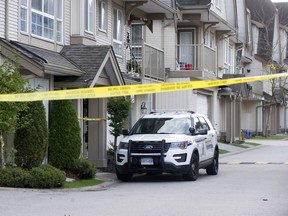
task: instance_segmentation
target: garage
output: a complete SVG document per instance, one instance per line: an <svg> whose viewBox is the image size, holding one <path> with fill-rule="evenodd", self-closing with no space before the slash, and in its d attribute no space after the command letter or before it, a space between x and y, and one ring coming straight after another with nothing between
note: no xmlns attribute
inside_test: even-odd
<svg viewBox="0 0 288 216"><path fill-rule="evenodd" d="M208 116L209 112L208 100L208 96L203 94L199 94L198 92L197 97L197 110L196 110L197 112L205 115Z"/></svg>

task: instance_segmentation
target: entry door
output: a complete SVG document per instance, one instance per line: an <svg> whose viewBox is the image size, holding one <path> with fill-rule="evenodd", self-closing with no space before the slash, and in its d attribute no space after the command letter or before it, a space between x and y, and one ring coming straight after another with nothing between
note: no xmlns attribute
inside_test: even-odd
<svg viewBox="0 0 288 216"><path fill-rule="evenodd" d="M193 60L195 55L194 52L195 48L193 47L194 39L194 31L186 31L184 32L180 32L180 38L179 57L179 61L180 67L185 67L185 64L192 64L193 66Z"/></svg>

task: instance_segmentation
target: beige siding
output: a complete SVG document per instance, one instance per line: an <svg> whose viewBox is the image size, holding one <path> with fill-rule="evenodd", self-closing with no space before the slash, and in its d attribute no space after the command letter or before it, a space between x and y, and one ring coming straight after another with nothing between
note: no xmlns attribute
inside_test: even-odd
<svg viewBox="0 0 288 216"><path fill-rule="evenodd" d="M170 26L165 27L164 32L165 35L169 35L169 37L164 37L164 62L165 68L169 68L174 69L176 68L176 36L174 24L168 25Z"/></svg>
<svg viewBox="0 0 288 216"><path fill-rule="evenodd" d="M146 43L160 49L163 49L163 32L162 21L158 20L154 20L153 23L153 34L146 26Z"/></svg>
<svg viewBox="0 0 288 216"><path fill-rule="evenodd" d="M64 35L63 39L63 43L67 45L70 44L71 27L71 0L66 0L63 5L64 9L63 20L63 37Z"/></svg>
<svg viewBox="0 0 288 216"><path fill-rule="evenodd" d="M100 45L108 45L112 44L112 31L113 23L112 25L113 9L111 0L107 0L107 31L105 32L99 30L99 7L98 2L97 0L96 13L96 19L97 37L97 44Z"/></svg>
<svg viewBox="0 0 288 216"><path fill-rule="evenodd" d="M0 36L1 38L5 38L5 1L0 1Z"/></svg>
<svg viewBox="0 0 288 216"><path fill-rule="evenodd" d="M179 109L192 110L196 110L196 105L195 100L196 102L197 95L194 95L192 90L187 90L183 91L179 91L163 93L156 94L155 97L156 98L155 105L156 109L166 109L164 110L171 109ZM169 78L171 79L167 80L169 82L188 82L190 78Z"/></svg>
<svg viewBox="0 0 288 216"><path fill-rule="evenodd" d="M8 38L6 39L13 40L18 40L18 36L19 16L19 10L18 1L8 1L9 3L9 10L8 17L6 17L8 20Z"/></svg>

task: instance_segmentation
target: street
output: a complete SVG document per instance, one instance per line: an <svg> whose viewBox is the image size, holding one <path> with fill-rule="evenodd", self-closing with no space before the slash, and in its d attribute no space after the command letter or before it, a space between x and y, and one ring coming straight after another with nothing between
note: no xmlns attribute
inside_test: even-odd
<svg viewBox="0 0 288 216"><path fill-rule="evenodd" d="M181 176L167 175L148 176L144 175L134 177L131 182L125 183L116 181L111 186L90 188L84 191L70 190L41 190L0 188L0 216L30 216L39 215L43 216L66 215L74 216L117 215L124 216L141 215L145 216L164 215L223 216L288 216L288 210L288 162L288 141L270 141L263 142L261 147L235 154L227 155L220 158L220 167L218 176L207 176L205 170L200 170L200 176L196 182L189 182L183 181Z"/></svg>

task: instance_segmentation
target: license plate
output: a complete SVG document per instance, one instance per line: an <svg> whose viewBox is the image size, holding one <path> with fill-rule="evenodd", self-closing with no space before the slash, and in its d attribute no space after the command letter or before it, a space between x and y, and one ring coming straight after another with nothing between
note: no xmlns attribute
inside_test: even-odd
<svg viewBox="0 0 288 216"><path fill-rule="evenodd" d="M141 158L141 165L153 165L153 158Z"/></svg>

